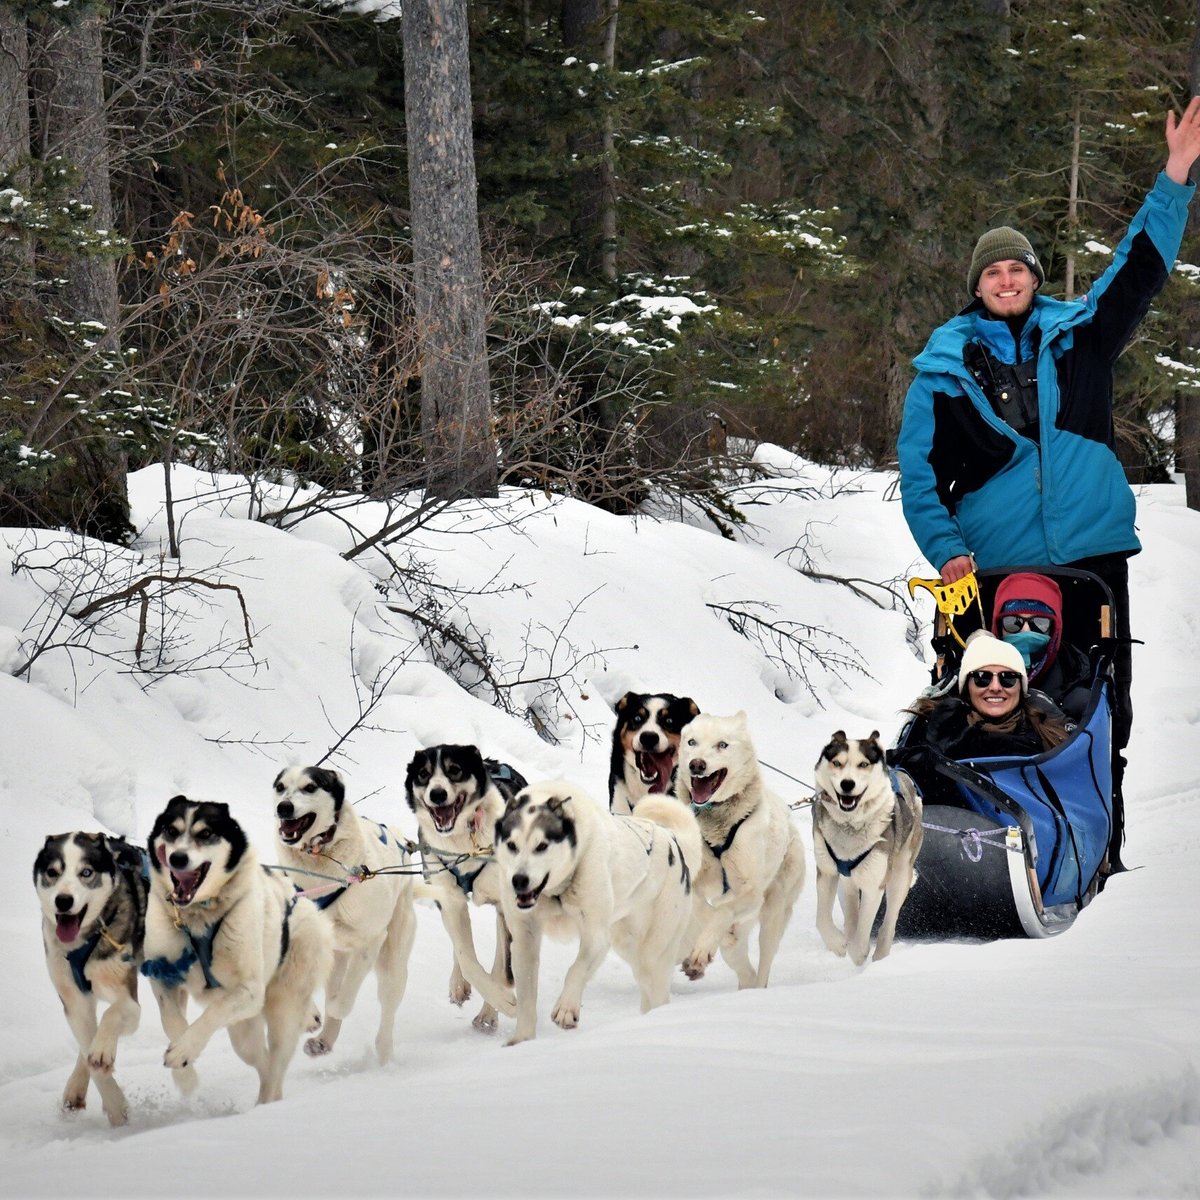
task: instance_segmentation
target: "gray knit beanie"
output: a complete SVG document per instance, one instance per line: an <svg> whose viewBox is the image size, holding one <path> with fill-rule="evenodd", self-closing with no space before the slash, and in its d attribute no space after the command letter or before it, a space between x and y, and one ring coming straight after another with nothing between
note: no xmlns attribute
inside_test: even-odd
<svg viewBox="0 0 1200 1200"><path fill-rule="evenodd" d="M981 274L985 268L995 263L1012 259L1023 262L1033 271L1040 285L1044 283L1045 278L1043 269L1027 238L1018 231L1010 227L999 227L988 231L979 238L973 253L968 276L968 293L974 298Z"/></svg>

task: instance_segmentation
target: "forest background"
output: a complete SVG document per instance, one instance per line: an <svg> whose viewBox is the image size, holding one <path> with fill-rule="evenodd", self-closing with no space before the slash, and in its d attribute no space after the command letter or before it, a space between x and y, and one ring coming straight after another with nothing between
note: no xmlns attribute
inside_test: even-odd
<svg viewBox="0 0 1200 1200"><path fill-rule="evenodd" d="M965 274L975 237L993 224L1016 224L1040 252L1050 295L1078 296L1099 273L1163 160L1163 115L1200 88L1198 0L1033 3L1019 0L766 0L752 9L716 0L421 0L434 21L469 20L469 69L444 77L469 103L486 341L485 404L501 483L536 487L630 513L652 493L696 498L719 524L741 519L721 489L736 448L768 440L820 464L889 467L911 360L933 327L966 304ZM421 406L431 362L415 315L410 150L439 136L406 122L405 37L396 4L305 0L0 0L0 525L67 526L117 542L130 537L126 473L160 461L390 500L431 481ZM1182 469L1191 506L1200 507L1194 431L1200 412L1200 253L1195 205L1179 271L1117 367L1116 440L1132 482L1157 482ZM420 506L383 528L391 539L429 516ZM268 515L284 526L304 513L284 503Z"/></svg>

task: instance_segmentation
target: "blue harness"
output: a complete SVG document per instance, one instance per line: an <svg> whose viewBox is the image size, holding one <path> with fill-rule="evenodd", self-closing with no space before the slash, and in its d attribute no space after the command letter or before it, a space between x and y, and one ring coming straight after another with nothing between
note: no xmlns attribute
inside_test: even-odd
<svg viewBox="0 0 1200 1200"><path fill-rule="evenodd" d="M479 866L472 871L460 870L451 859L444 858L430 847L422 835L419 839L418 847L423 859L427 853L438 859L441 869L448 871L452 876L460 889L467 898L471 897L474 885L478 877L489 864L488 860L483 861ZM424 875L428 881L428 869Z"/></svg>
<svg viewBox="0 0 1200 1200"><path fill-rule="evenodd" d="M100 934L98 930L85 942L65 956L69 964L76 985L83 994L90 994L92 990L91 982L87 978L83 970L99 942Z"/></svg>
<svg viewBox="0 0 1200 1200"><path fill-rule="evenodd" d="M168 988L175 988L183 983L192 967L198 963L201 967L207 988L220 988L221 984L212 973L213 944L224 918L220 918L216 924L207 928L203 934L195 937L185 926L180 929L186 944L179 957L172 960L163 956L146 960L139 969L143 975L152 980L156 980Z"/></svg>
<svg viewBox="0 0 1200 1200"><path fill-rule="evenodd" d="M705 843L716 858L722 874L722 893L726 894L730 890L725 869L721 861L722 857L731 847L738 831L743 823L748 819L750 814L748 814L732 826L723 844L719 847L715 846L705 838Z"/></svg>

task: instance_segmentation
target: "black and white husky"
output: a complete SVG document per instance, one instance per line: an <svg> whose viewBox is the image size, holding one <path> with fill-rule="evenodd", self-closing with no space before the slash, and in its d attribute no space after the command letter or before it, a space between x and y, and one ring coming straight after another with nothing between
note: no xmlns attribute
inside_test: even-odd
<svg viewBox="0 0 1200 1200"><path fill-rule="evenodd" d="M686 950L693 906L692 879L701 859L700 831L688 810L671 797L646 797L633 817L609 814L577 786L558 780L526 787L510 803L495 829L495 853L501 872L501 903L511 935L518 1023L510 1045L534 1038L536 1032L539 961L543 933L562 938L579 937L579 953L567 973L551 1017L564 1030L578 1025L584 988L612 945L631 966L640 990L642 1012L668 1002L670 975Z"/></svg>
<svg viewBox="0 0 1200 1200"><path fill-rule="evenodd" d="M259 1073L259 1104L281 1099L284 1074L303 1031L318 1028L312 994L327 981L332 961L332 930L311 901L298 896L291 882L262 868L242 829L224 803L195 801L181 795L172 798L153 826L148 843L151 873L142 974L149 976L169 1043L164 1059L182 1092L190 1092L198 1083L194 1064L217 1030L226 1029L235 1052ZM188 997L197 1000L203 1010L193 1022L188 1022Z"/></svg>
<svg viewBox="0 0 1200 1200"><path fill-rule="evenodd" d="M335 960L326 991L326 1008L321 1033L305 1041L305 1052L315 1057L331 1051L368 972L375 970L381 1017L374 1047L381 1064L391 1060L395 1016L406 990L409 960L416 932L411 862L404 838L394 829L362 817L346 802L344 781L338 771L317 767L291 767L280 772L273 783L280 855L283 865L297 869L292 879L300 890L314 889L314 903L331 920ZM384 872L356 883L323 888L316 876L336 871L357 876L362 868L369 872Z"/></svg>
<svg viewBox="0 0 1200 1200"><path fill-rule="evenodd" d="M666 693L653 694L628 692L616 704L616 720L613 732L609 780L609 809L616 814L629 815L646 795L671 793L678 761L679 736L683 726L700 713L695 700Z"/></svg>
<svg viewBox="0 0 1200 1200"><path fill-rule="evenodd" d="M818 791L813 804L814 854L817 871L817 928L828 949L861 965L868 956L872 926L886 896L886 911L876 940L875 961L890 953L899 913L911 888L916 860L923 842L922 799L911 778L904 772L889 773L877 730L865 739L851 739L839 729L822 751L814 770ZM833 896L839 895L846 928L839 930L833 920Z"/></svg>
<svg viewBox="0 0 1200 1200"><path fill-rule="evenodd" d="M516 1016L508 957L509 937L500 907L499 870L489 852L493 832L508 800L526 783L511 767L484 758L475 745L441 745L417 751L408 765L405 785L407 802L416 816L426 879L435 898L455 953L450 985L450 999L461 1006L475 988L485 1000L472 1025L484 1032L495 1031L498 1011ZM477 957L471 927L470 904L496 907L496 950L491 972L485 970Z"/></svg>
<svg viewBox="0 0 1200 1200"><path fill-rule="evenodd" d="M698 925L694 947L682 967L689 978L700 978L718 951L737 974L739 988L766 987L773 962L805 878L805 855L799 831L791 822L787 805L763 783L744 712L732 716L698 715L681 733L677 795L696 815L704 841L703 865L696 887L704 902L697 910ZM750 962L749 943L755 925L759 927L757 967Z"/></svg>
<svg viewBox="0 0 1200 1200"><path fill-rule="evenodd" d="M137 997L138 967L142 960L147 888L141 851L118 839L99 833L72 832L47 837L33 867L33 880L42 909L42 930L47 968L80 1052L64 1091L62 1103L65 1110L85 1109L89 1081L95 1082L109 1123L122 1126L127 1120L127 1101L113 1075L118 1039L137 1030L141 1013ZM98 1021L98 1000L109 1005Z"/></svg>

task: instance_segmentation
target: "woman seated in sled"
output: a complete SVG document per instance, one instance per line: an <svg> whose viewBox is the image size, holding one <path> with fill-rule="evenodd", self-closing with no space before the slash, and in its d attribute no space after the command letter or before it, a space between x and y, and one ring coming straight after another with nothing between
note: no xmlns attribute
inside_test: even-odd
<svg viewBox="0 0 1200 1200"><path fill-rule="evenodd" d="M1027 670L1019 648L980 629L966 641L958 674L958 694L921 698L910 711L925 718L925 743L951 759L1038 755L1062 743L1070 731L1061 711L1047 697L1029 691Z"/></svg>

